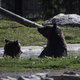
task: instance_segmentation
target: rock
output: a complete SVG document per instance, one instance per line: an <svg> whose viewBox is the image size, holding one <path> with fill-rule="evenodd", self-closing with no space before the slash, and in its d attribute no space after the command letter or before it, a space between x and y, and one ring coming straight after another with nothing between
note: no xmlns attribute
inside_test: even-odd
<svg viewBox="0 0 80 80"><path fill-rule="evenodd" d="M50 78L46 76L49 74L45 73L36 73L36 74L29 76L21 76L17 79L18 78L14 78L7 76L7 78L5 79L6 78L1 78L0 80L54 80L53 78Z"/></svg>
<svg viewBox="0 0 80 80"><path fill-rule="evenodd" d="M50 75L47 73L37 73L33 75L29 76L21 76L18 78L13 78L8 76L5 78L0 78L0 80L80 80L80 75L70 71L65 71L65 72L59 75L53 75L55 74Z"/></svg>
<svg viewBox="0 0 80 80"><path fill-rule="evenodd" d="M55 75L49 76L47 76L54 79L55 80L80 80L80 75L75 73L76 72L69 71L65 71L64 73L60 75L57 75L53 76Z"/></svg>
<svg viewBox="0 0 80 80"><path fill-rule="evenodd" d="M63 25L68 26L73 26L74 27L75 26L80 27L80 16L76 14L65 14L61 13L48 20L41 24L44 26L49 25L51 25L56 22L59 26L65 26Z"/></svg>
<svg viewBox="0 0 80 80"><path fill-rule="evenodd" d="M14 78L7 76L7 78L1 78L0 80L16 80L18 79Z"/></svg>
<svg viewBox="0 0 80 80"><path fill-rule="evenodd" d="M80 75L79 75L75 73L70 71L67 71L62 74L64 75L61 75L61 79L59 80L80 80Z"/></svg>
<svg viewBox="0 0 80 80"><path fill-rule="evenodd" d="M37 73L34 75L41 77L43 79L45 79L48 75L48 73Z"/></svg>
<svg viewBox="0 0 80 80"><path fill-rule="evenodd" d="M71 71L66 71L62 74L69 75L75 75L77 74Z"/></svg>
<svg viewBox="0 0 80 80"><path fill-rule="evenodd" d="M21 76L17 79L20 80L53 80L53 78L49 78L47 77L47 73L36 73L35 75L27 76Z"/></svg>
<svg viewBox="0 0 80 80"><path fill-rule="evenodd" d="M17 79L20 80L41 80L40 77L36 76L37 75L34 75L30 76L21 76Z"/></svg>

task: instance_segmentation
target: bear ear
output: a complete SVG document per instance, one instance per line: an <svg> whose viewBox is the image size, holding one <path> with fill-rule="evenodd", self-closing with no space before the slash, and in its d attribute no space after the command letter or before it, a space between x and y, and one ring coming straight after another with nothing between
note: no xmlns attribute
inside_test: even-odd
<svg viewBox="0 0 80 80"><path fill-rule="evenodd" d="M53 26L57 26L57 23L54 23Z"/></svg>
<svg viewBox="0 0 80 80"><path fill-rule="evenodd" d="M5 40L6 43L10 41L6 39Z"/></svg>
<svg viewBox="0 0 80 80"><path fill-rule="evenodd" d="M17 40L14 42L18 44L18 40Z"/></svg>
<svg viewBox="0 0 80 80"><path fill-rule="evenodd" d="M55 30L57 26L57 23L54 23L53 26L54 31Z"/></svg>

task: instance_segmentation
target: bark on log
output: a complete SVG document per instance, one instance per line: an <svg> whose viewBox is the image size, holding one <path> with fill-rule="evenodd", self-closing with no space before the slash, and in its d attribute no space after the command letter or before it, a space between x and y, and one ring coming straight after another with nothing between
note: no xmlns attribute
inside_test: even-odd
<svg viewBox="0 0 80 80"><path fill-rule="evenodd" d="M16 14L5 9L1 7L0 8L0 14L13 19L18 22L28 27L39 27L37 28L44 27L34 22L20 16Z"/></svg>

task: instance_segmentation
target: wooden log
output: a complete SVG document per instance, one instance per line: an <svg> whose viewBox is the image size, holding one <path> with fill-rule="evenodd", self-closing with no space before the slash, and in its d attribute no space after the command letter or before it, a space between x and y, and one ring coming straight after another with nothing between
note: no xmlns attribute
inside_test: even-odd
<svg viewBox="0 0 80 80"><path fill-rule="evenodd" d="M37 28L44 27L34 22L20 16L12 12L5 9L4 8L0 7L0 14L13 19L14 20L26 26L27 27L39 27Z"/></svg>

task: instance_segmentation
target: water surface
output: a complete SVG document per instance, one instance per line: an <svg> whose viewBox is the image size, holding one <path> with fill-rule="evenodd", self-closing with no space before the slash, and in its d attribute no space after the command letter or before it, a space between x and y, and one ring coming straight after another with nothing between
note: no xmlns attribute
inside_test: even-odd
<svg viewBox="0 0 80 80"><path fill-rule="evenodd" d="M21 54L21 58L28 58L33 57L34 58L38 58L38 57L44 48L44 45L43 47L39 46L22 46L21 49L23 53ZM80 56L80 44L67 44L68 56L74 56L77 57L75 56ZM0 57L3 56L4 52L4 48L2 47L0 47Z"/></svg>

